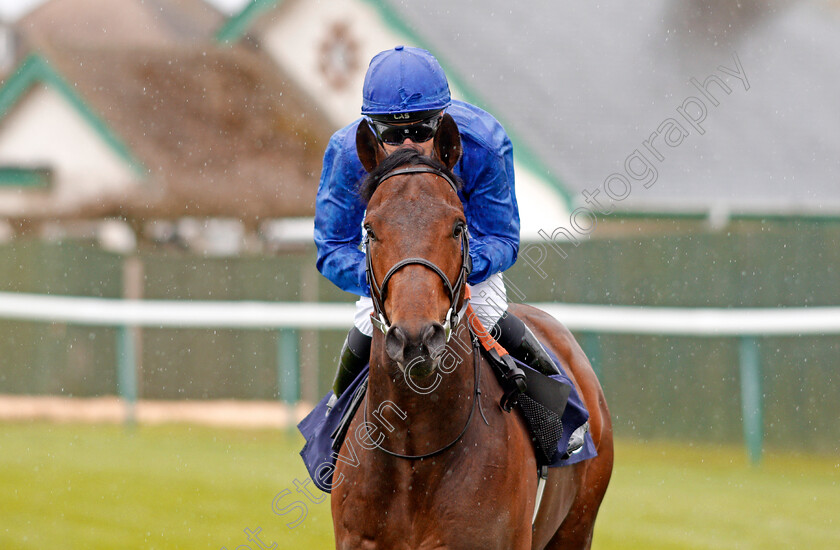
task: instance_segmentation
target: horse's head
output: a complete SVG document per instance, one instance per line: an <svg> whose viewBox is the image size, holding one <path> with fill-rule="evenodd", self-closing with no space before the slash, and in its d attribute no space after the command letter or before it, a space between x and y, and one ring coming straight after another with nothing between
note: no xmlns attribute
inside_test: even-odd
<svg viewBox="0 0 840 550"><path fill-rule="evenodd" d="M463 299L468 259L465 214L456 190L457 180L451 171L460 156L461 148L457 126L449 115L445 115L434 137L434 156L425 158L418 149L404 147L387 157L364 120L357 131L357 152L369 175L361 190L362 197L368 201L364 224L367 234L368 267L377 325L385 335L384 347L386 356L414 378L423 378L435 372L445 347L454 315Z"/></svg>

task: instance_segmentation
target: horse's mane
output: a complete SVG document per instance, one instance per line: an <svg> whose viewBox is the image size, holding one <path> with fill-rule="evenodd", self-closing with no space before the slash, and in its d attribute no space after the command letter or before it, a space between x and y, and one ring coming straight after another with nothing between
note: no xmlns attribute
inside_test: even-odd
<svg viewBox="0 0 840 550"><path fill-rule="evenodd" d="M462 181L436 158L425 156L417 150L412 148L400 148L386 158L360 183L359 192L363 200L367 203L380 184L383 176L401 166L408 166L425 165L440 171L454 182L459 190L462 186Z"/></svg>

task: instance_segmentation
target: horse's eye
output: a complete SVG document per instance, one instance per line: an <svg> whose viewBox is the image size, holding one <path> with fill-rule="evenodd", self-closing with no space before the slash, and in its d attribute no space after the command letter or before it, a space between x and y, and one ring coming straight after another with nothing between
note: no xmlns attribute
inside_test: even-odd
<svg viewBox="0 0 840 550"><path fill-rule="evenodd" d="M456 222L455 226L453 228L452 236L456 239L460 237L465 228L465 224L464 223L459 221L460 222Z"/></svg>
<svg viewBox="0 0 840 550"><path fill-rule="evenodd" d="M371 241L375 241L376 240L376 236L372 228L369 224L365 224L364 227L367 236Z"/></svg>

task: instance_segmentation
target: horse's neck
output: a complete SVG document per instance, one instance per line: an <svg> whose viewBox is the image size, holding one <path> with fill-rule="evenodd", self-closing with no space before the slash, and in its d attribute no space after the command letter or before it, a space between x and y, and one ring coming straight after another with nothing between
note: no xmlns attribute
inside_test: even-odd
<svg viewBox="0 0 840 550"><path fill-rule="evenodd" d="M415 381L406 379L402 371L392 364L386 362L386 354L374 344L370 368L367 409L371 411L389 409L396 414L388 415L387 421L396 428L388 433L384 446L390 450L405 454L424 454L448 443L462 428L470 412L475 389L474 352L468 330L454 332L448 345L444 363L445 372L437 371L425 380ZM381 418L371 414L377 421Z"/></svg>

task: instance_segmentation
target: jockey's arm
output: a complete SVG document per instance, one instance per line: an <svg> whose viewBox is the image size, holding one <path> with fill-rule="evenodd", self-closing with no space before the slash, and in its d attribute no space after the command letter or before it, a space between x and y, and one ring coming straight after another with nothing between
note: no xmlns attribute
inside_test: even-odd
<svg viewBox="0 0 840 550"><path fill-rule="evenodd" d="M465 211L470 232L470 253L473 269L468 279L469 284L480 283L492 275L506 270L514 264L518 254L520 227L518 207L515 195L512 148L509 141L505 135L501 149L491 152L483 151L480 158L470 158L469 152L462 161L462 177L465 181Z"/></svg>
<svg viewBox="0 0 840 550"><path fill-rule="evenodd" d="M362 236L361 227L365 207L357 191L358 181L365 172L357 158L343 158L349 154L345 142L350 131L355 136L355 124L334 134L325 153L323 167L316 202L314 239L317 247L317 269L328 279L341 289L357 295L369 296L369 288L366 282L364 254L359 248ZM355 146L350 151L355 152Z"/></svg>

